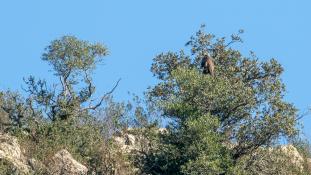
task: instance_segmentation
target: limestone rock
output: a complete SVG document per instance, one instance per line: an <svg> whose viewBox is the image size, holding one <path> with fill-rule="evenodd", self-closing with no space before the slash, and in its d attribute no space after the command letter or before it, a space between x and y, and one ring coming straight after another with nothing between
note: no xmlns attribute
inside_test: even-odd
<svg viewBox="0 0 311 175"><path fill-rule="evenodd" d="M300 154L296 148L292 145L285 145L281 147L281 150L287 155L291 158L291 163L295 164L296 165L301 169L302 169L302 165L304 161L304 159Z"/></svg>
<svg viewBox="0 0 311 175"><path fill-rule="evenodd" d="M63 150L58 151L52 158L49 162L48 167L49 173L55 175L82 175L87 174L88 169L83 165L75 160L68 151L63 149Z"/></svg>
<svg viewBox="0 0 311 175"><path fill-rule="evenodd" d="M23 155L19 145L17 139L9 135L0 133L0 159L2 159L6 161L11 163L16 169L18 172L18 174L28 174L30 173L30 169L24 156Z"/></svg>
<svg viewBox="0 0 311 175"><path fill-rule="evenodd" d="M136 139L135 135L131 134L124 134L124 135L116 137L114 137L114 139L118 144L123 152L127 152L127 153L133 150L138 149L137 146L137 137Z"/></svg>
<svg viewBox="0 0 311 175"><path fill-rule="evenodd" d="M114 135L113 139L120 147L122 152L127 153L129 153L136 150L136 151L141 149L142 145L142 144L146 144L146 145L151 142L146 138L140 134L133 132L135 130L131 128L126 129L128 130L122 132L118 132L118 134ZM161 133L163 134L167 132L167 129L165 128L159 128L154 131L157 133Z"/></svg>
<svg viewBox="0 0 311 175"><path fill-rule="evenodd" d="M31 159L28 159L28 164L31 168L34 171L38 174L47 174L48 170L47 172L47 167L41 162L33 158L29 158Z"/></svg>

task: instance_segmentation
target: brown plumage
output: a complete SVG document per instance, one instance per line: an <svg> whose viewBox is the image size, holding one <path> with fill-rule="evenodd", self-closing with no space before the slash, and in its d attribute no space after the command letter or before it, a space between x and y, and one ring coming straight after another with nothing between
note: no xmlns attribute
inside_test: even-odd
<svg viewBox="0 0 311 175"><path fill-rule="evenodd" d="M205 55L202 60L201 65L201 66L203 69L203 74L211 74L209 75L214 76L214 63L211 57L207 55Z"/></svg>

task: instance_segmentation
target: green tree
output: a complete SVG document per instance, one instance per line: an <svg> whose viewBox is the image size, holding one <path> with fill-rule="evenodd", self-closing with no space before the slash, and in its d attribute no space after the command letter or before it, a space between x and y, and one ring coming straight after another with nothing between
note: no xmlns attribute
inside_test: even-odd
<svg viewBox="0 0 311 175"><path fill-rule="evenodd" d="M25 156L33 158L44 163L49 161L52 156L58 151L62 149L66 149L72 154L74 158L88 167L90 174L128 174L132 173L131 165L127 162L127 158L123 155L119 147L113 140L112 135L121 129L123 125L122 118L128 110L127 106L123 103L114 102L111 94L118 85L119 80L111 90L103 95L96 101L94 97L95 87L92 80L92 74L97 65L103 61L103 57L108 54L107 48L100 44L94 44L80 40L73 36L65 36L51 42L42 56L42 60L48 62L51 66L55 76L58 78L59 82L50 86L45 80L37 80L32 76L25 80L27 86L25 89L28 95L25 99L17 93L9 92L0 92L0 131L8 132L19 139L22 148L25 150ZM2 161L0 164L0 171L6 173L14 172L11 165ZM43 170L33 170L39 174L48 174Z"/></svg>
<svg viewBox="0 0 311 175"><path fill-rule="evenodd" d="M77 116L82 113L90 110L94 110L100 106L104 100L114 89L99 99L98 103L94 104L91 104L91 98L95 91L91 75L93 71L99 63L103 61L102 57L107 55L108 49L101 44L92 44L86 41L79 40L73 36L65 36L51 42L42 57L42 61L47 61L52 66L53 74L59 78L59 83L49 87L44 79L36 81L32 75L25 81L28 86L26 90L30 93L28 100L31 105L32 106L43 111L51 120L61 119L62 120L72 117Z"/></svg>
<svg viewBox="0 0 311 175"><path fill-rule="evenodd" d="M37 113L33 111L28 107L27 103L23 97L17 92L7 91L3 92L0 92L0 131L5 132L14 132L20 129L27 129L27 122L31 116L37 115Z"/></svg>
<svg viewBox="0 0 311 175"><path fill-rule="evenodd" d="M297 111L295 107L284 100L285 85L281 82L282 67L274 58L264 62L260 61L253 52L249 57L242 56L240 52L232 47L232 43L242 42L240 35L243 31L231 36L231 40L227 42L225 38L217 38L213 35L205 33L203 26L190 40L186 45L191 47L191 55L187 55L182 51L178 53L169 52L160 54L154 58L151 70L155 77L159 78L159 83L151 89L148 94L150 101L156 103L163 116L170 121L167 134L160 134L160 140L158 145L139 159L144 172L154 174L236 174L237 170L246 169L252 165L240 166L245 156L251 155L261 148L276 145L281 137L289 137L296 134L296 121ZM210 54L215 62L215 76L201 74L200 61L205 54Z"/></svg>

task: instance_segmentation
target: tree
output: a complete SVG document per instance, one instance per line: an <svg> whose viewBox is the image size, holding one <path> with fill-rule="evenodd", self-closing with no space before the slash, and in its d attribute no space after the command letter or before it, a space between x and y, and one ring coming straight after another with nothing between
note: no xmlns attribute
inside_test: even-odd
<svg viewBox="0 0 311 175"><path fill-rule="evenodd" d="M5 132L12 132L17 130L18 129L24 129L28 128L26 123L30 116L37 115L37 113L33 111L31 111L24 99L18 92L5 91L7 92L0 92L0 131Z"/></svg>
<svg viewBox="0 0 311 175"><path fill-rule="evenodd" d="M250 166L239 167L243 157L253 154L260 148L276 145L281 137L289 137L296 134L296 126L297 111L295 107L284 100L285 86L281 81L282 67L274 58L264 62L260 61L252 52L250 57L244 57L239 51L232 48L232 43L242 42L240 35L243 31L231 36L231 40L227 43L225 38L217 38L213 35L205 33L203 26L190 40L186 45L191 47L191 55L187 55L182 51L178 53L169 52L160 54L154 58L151 70L155 77L159 78L159 83L151 89L148 94L150 100L157 104L163 116L169 119L170 123L166 134L161 134L159 145L140 159L143 165L143 171L153 174L227 174L234 173L238 169L246 169ZM200 61L208 52L215 61L215 77L203 74L200 68Z"/></svg>
<svg viewBox="0 0 311 175"><path fill-rule="evenodd" d="M117 85L109 92L100 98L99 102L95 104L91 104L91 98L95 91L91 75L93 71L99 63L103 61L102 57L108 54L107 48L100 44L92 44L86 41L82 41L73 36L65 36L52 42L47 48L45 52L42 56L42 60L47 62L52 66L55 76L57 76L59 80L59 84L54 85L49 89L45 80L38 80L37 82L33 76L30 77L25 81L28 86L26 90L30 95L28 99L32 106L45 112L51 120L61 119L62 120L79 115L90 110L94 110L100 106L105 98L114 90Z"/></svg>
<svg viewBox="0 0 311 175"><path fill-rule="evenodd" d="M107 48L100 44L94 44L80 40L73 36L65 36L51 42L42 55L42 60L48 62L59 82L51 86L44 80L37 80L32 76L25 80L27 87L25 89L29 94L25 99L17 93L9 92L0 92L0 131L8 132L19 139L24 152L24 156L34 158L38 161L45 162L49 162L52 156L58 151L62 149L68 150L76 160L87 166L90 174L129 174L134 171L112 137L116 132L121 130L124 125L122 119L129 109L124 103L119 103L114 101L111 94L118 85L119 80L110 91L104 94L95 102L93 95L95 91L95 87L92 80L92 74L97 65L103 61L103 57L108 54ZM12 168L10 164L2 161L0 164L0 170L11 172ZM35 174L49 174L34 168Z"/></svg>

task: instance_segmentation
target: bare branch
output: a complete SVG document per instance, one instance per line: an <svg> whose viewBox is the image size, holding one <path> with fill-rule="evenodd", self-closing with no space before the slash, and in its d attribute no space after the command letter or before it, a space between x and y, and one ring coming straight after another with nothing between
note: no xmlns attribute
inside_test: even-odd
<svg viewBox="0 0 311 175"><path fill-rule="evenodd" d="M300 120L306 116L310 115L311 113L311 111L309 110L303 113L298 116L297 117L295 121L299 121Z"/></svg>
<svg viewBox="0 0 311 175"><path fill-rule="evenodd" d="M100 106L101 106L104 100L108 95L112 94L117 87L119 83L121 80L120 78L116 83L114 87L108 92L103 95L100 100L96 105L87 107L80 110L80 112L86 111L89 110L95 110Z"/></svg>
<svg viewBox="0 0 311 175"><path fill-rule="evenodd" d="M237 42L238 41L232 40L231 41L227 43L224 47L226 48L233 44Z"/></svg>
<svg viewBox="0 0 311 175"><path fill-rule="evenodd" d="M81 95L80 93L80 103L84 103L85 102L90 98L91 98L92 95L94 90L93 89L94 87L93 86L92 79L91 79L86 71L84 71L84 80L87 85L87 89L82 89L84 90L79 93L83 92L82 93ZM85 91L85 95L84 93Z"/></svg>

